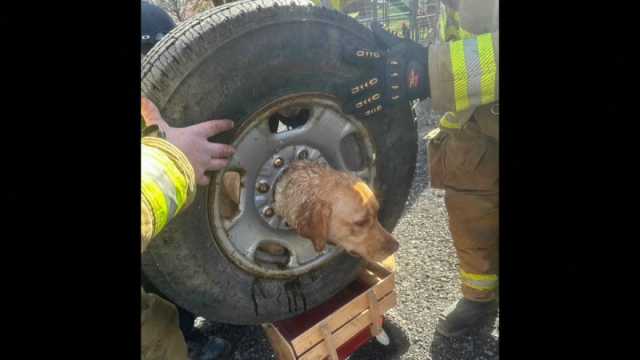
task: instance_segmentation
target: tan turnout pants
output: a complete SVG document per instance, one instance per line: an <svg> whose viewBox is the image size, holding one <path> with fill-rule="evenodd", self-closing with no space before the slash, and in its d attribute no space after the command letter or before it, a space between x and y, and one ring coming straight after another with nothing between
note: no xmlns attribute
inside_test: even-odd
<svg viewBox="0 0 640 360"><path fill-rule="evenodd" d="M429 163L432 187L445 189L445 201L449 217L449 225L459 262L460 276L463 296L469 300L486 301L495 299L498 285L499 204L499 157L498 152L499 144L497 132L497 118L478 117L475 115L459 129L440 128L429 134Z"/></svg>
<svg viewBox="0 0 640 360"><path fill-rule="evenodd" d="M146 293L142 288L141 309L141 360L188 360L187 345L179 326L178 317L178 311L174 305L154 294Z"/></svg>

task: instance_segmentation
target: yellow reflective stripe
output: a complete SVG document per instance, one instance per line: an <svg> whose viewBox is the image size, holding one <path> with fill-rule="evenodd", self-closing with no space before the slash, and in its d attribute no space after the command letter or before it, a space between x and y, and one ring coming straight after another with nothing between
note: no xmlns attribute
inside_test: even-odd
<svg viewBox="0 0 640 360"><path fill-rule="evenodd" d="M154 234L154 216L152 212L152 208L144 196L141 196L141 227L142 249L143 252L148 243L152 238Z"/></svg>
<svg viewBox="0 0 640 360"><path fill-rule="evenodd" d="M171 189L175 196L176 209L174 214L169 214L170 218L176 215L183 207L186 202L186 200L188 193L188 185L186 177L179 171L173 161L167 157L165 153L158 149L150 147L144 147L143 150L151 159L154 163L160 167L169 178L173 189Z"/></svg>
<svg viewBox="0 0 640 360"><path fill-rule="evenodd" d="M460 275L463 285L479 290L484 291L489 291L497 289L497 283L498 277L494 274L478 274L468 273L460 269Z"/></svg>
<svg viewBox="0 0 640 360"><path fill-rule="evenodd" d="M477 274L465 272L464 270L460 270L460 274L463 278L467 278L472 280L491 281L497 281L498 278L496 274Z"/></svg>
<svg viewBox="0 0 640 360"><path fill-rule="evenodd" d="M153 213L154 235L160 232L161 229L165 226L168 221L168 213L169 211L167 201L160 187L151 179L143 177L141 185L142 195L149 204L150 204L152 213Z"/></svg>
<svg viewBox="0 0 640 360"><path fill-rule="evenodd" d="M495 62L495 58L492 34L482 34L477 37L478 54L482 71L481 82L481 104L487 104L496 101L496 74L498 70Z"/></svg>
<svg viewBox="0 0 640 360"><path fill-rule="evenodd" d="M450 55L452 66L452 72L454 80L454 87L455 107L456 111L461 111L467 109L469 106L468 87L468 77L464 53L464 41L455 41L450 43Z"/></svg>
<svg viewBox="0 0 640 360"><path fill-rule="evenodd" d="M491 286L485 286L473 283L467 281L463 281L463 284L468 287L478 290L483 291L491 291L496 289L496 287L495 285Z"/></svg>
<svg viewBox="0 0 640 360"><path fill-rule="evenodd" d="M168 215L169 221L177 212L178 205L176 199L176 190L169 177L166 170L158 163L154 161L148 153L146 153L142 166L142 177L146 180L153 181L160 189L164 195L168 206Z"/></svg>
<svg viewBox="0 0 640 360"><path fill-rule="evenodd" d="M196 186L194 169L185 155L176 147L167 141L166 140L154 137L143 137L142 140L143 147L149 147L160 150L174 164L176 169L183 175L186 182L185 188L186 196L185 204L181 204L181 208L185 207L194 199L196 192ZM163 169L158 175L160 177L168 177L168 176Z"/></svg>
<svg viewBox="0 0 640 360"><path fill-rule="evenodd" d="M456 129L460 129L461 127L460 123L449 121L449 117L453 116L455 117L454 113L448 112L440 119L439 123L441 127L445 128Z"/></svg>
<svg viewBox="0 0 640 360"><path fill-rule="evenodd" d="M143 202L148 205L153 226L152 231L152 237L161 231L164 227L186 204L193 186L193 176L191 167L184 166L183 162L188 161L178 149L164 140L155 138L143 138L142 145L142 153L141 174Z"/></svg>

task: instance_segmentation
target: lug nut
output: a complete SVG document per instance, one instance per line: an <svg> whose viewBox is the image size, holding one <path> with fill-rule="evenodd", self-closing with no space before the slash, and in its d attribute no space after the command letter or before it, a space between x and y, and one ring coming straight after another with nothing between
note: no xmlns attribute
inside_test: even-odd
<svg viewBox="0 0 640 360"><path fill-rule="evenodd" d="M274 211L272 207L266 207L263 211L263 215L266 217L272 217L274 215Z"/></svg>
<svg viewBox="0 0 640 360"><path fill-rule="evenodd" d="M298 153L298 159L300 160L304 160L308 158L309 154L307 150L303 150Z"/></svg>
<svg viewBox="0 0 640 360"><path fill-rule="evenodd" d="M273 162L273 165L278 168L282 167L284 165L284 161L281 157L277 157Z"/></svg>
<svg viewBox="0 0 640 360"><path fill-rule="evenodd" d="M265 193L269 191L270 187L268 183L264 181L260 181L262 182L259 182L257 189L260 193Z"/></svg>

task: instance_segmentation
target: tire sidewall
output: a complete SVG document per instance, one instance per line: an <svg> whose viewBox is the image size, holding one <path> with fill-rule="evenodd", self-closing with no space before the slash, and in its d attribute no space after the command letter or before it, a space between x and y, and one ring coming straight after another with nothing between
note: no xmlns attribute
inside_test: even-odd
<svg viewBox="0 0 640 360"><path fill-rule="evenodd" d="M217 142L230 143L243 125L244 119L263 106L280 97L305 92L333 93L338 85L358 78L366 72L343 62L336 50L346 40L373 46L372 37L363 28L350 24L344 16L324 9L309 8L305 11L289 12L289 16L243 15L244 20L234 19L237 23L246 25L244 31L228 33L230 41L209 51L207 55L190 65L185 61L156 66L164 72L174 66L184 66L182 80L167 87L158 87L144 94L152 99L163 99L159 106L166 120L174 126L188 126L208 119L227 118L236 121L234 130L210 140ZM255 324L291 317L319 304L339 291L357 276L361 261L344 254L321 267L299 277L285 280L256 278L233 264L219 248L209 224L208 208L210 189L199 187L193 204L171 222L152 243L143 257L144 272L158 289L182 307L211 320L237 324ZM380 218L383 225L391 231L401 215L413 176L417 146L417 134L408 103L362 122L374 144L376 155L376 179L374 189L381 203ZM225 26L216 26L217 36L226 36Z"/></svg>

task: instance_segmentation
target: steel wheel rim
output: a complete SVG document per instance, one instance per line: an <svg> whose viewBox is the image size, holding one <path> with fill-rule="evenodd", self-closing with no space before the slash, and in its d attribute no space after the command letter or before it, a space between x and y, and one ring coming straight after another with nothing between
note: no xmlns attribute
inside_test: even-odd
<svg viewBox="0 0 640 360"><path fill-rule="evenodd" d="M283 97L268 104L253 114L244 122L232 144L236 149L236 153L226 168L216 173L209 189L209 221L215 244L232 262L244 270L261 277L282 278L295 277L322 266L343 253L341 248L328 244L323 253L316 253L310 240L301 237L286 227L276 214L265 218L264 209L272 199L273 184L284 170L289 162L299 156L300 152L307 151L310 160L324 161L334 168L351 172L373 187L375 179L375 150L373 141L363 124L354 117L343 114L334 97L317 93L308 93ZM238 171L242 177L241 210L230 220L222 218L220 209L223 188L222 183L223 174L228 171ZM268 126L269 118L275 114L297 108L309 109L308 121L302 127L273 134ZM264 263L264 255L258 248L265 243L277 244L285 248L288 255L287 264L280 264L275 267ZM344 141L357 142L359 152L345 151ZM265 180L271 182L267 194L259 194L258 184ZM277 157L283 158L285 164L277 168L273 164ZM361 169L354 169L353 161L360 161Z"/></svg>

